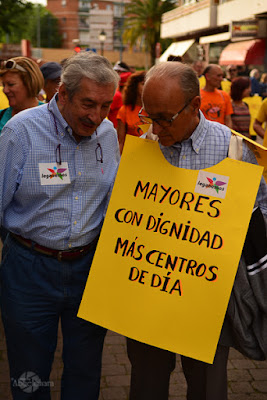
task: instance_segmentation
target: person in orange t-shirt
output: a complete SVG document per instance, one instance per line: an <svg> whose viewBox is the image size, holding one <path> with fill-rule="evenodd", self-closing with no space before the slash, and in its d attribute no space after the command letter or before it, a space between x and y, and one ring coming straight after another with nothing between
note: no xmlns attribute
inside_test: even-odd
<svg viewBox="0 0 267 400"><path fill-rule="evenodd" d="M204 88L200 90L201 100L201 106L200 108L206 118L206 119L224 124L230 128L232 128L231 114L233 114L233 110L229 94L224 91L218 89L220 86L223 79L223 72L220 66L215 64L209 64L204 71L204 73L206 80L206 84Z"/></svg>
<svg viewBox="0 0 267 400"><path fill-rule="evenodd" d="M122 97L122 93L125 83L126 85L127 80L132 73L133 72L123 72L119 74L120 76L120 80L119 85L117 89L113 98L113 102L112 102L108 116L108 118L113 124L116 129L117 127L118 122L117 118L117 115L119 110L123 104Z"/></svg>
<svg viewBox="0 0 267 400"><path fill-rule="evenodd" d="M141 98L145 76L145 71L134 72L128 79L123 92L123 105L118 112L117 117L118 122L117 129L119 143L120 147L120 151L122 152L126 135L127 134L135 136L140 136L144 133L139 126L142 124L138 115L139 112L142 106L142 102Z"/></svg>

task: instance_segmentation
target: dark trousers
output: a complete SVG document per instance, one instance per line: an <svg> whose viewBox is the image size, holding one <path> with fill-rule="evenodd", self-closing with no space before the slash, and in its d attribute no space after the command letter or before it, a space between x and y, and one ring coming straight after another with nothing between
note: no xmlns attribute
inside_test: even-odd
<svg viewBox="0 0 267 400"><path fill-rule="evenodd" d="M182 356L181 358L183 371L186 379L188 388L187 391L187 400L227 400L227 364L229 352L229 348L224 346L218 345L213 364L209 364L193 359Z"/></svg>
<svg viewBox="0 0 267 400"><path fill-rule="evenodd" d="M168 400L169 396L169 386L170 376L175 367L175 354L170 352L129 339L127 339L127 347L128 355L132 368L130 392L129 400ZM209 364L183 356L181 357L183 370L187 383L187 400L227 400L227 364L229 351L229 347L218 346L213 364Z"/></svg>
<svg viewBox="0 0 267 400"><path fill-rule="evenodd" d="M1 295L1 307L3 323L5 330L9 362L12 394L14 400L50 400L50 386L54 386L50 379L50 373L57 341L57 336L59 320L61 321L63 340L63 360L64 364L62 380L61 400L97 400L99 396L102 350L106 330L76 316L94 253L94 249L76 261L60 262L56 259L41 254L26 248L16 242L12 237L8 237L5 242L3 250L3 258L0 271Z"/></svg>
<svg viewBox="0 0 267 400"><path fill-rule="evenodd" d="M132 369L131 374L131 380L129 400L168 400L169 384L171 372L175 369L175 354L131 339L127 338L127 350Z"/></svg>

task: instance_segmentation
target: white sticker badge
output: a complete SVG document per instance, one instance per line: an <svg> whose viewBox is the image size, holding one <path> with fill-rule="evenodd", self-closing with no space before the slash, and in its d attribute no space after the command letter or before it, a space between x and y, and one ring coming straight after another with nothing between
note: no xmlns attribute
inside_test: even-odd
<svg viewBox="0 0 267 400"><path fill-rule="evenodd" d="M206 171L200 170L198 176L195 191L197 193L208 195L220 198L225 198L227 190L229 179L229 178L230 177L212 173Z"/></svg>
<svg viewBox="0 0 267 400"><path fill-rule="evenodd" d="M41 183L41 185L51 185L66 184L70 184L70 178L69 174L68 163L64 162L60 164L54 163L39 163L39 168Z"/></svg>

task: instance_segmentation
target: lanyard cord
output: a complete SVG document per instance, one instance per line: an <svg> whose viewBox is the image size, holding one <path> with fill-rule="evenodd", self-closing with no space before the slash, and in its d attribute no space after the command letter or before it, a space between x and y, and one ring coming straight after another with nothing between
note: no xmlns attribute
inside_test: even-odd
<svg viewBox="0 0 267 400"><path fill-rule="evenodd" d="M56 148L56 163L60 165L61 165L62 162L61 157L61 144L59 143ZM54 113L50 109L50 102L49 102L47 107L48 107L49 112L52 114L54 122L54 124L57 136L59 139L59 134L57 125L56 120Z"/></svg>

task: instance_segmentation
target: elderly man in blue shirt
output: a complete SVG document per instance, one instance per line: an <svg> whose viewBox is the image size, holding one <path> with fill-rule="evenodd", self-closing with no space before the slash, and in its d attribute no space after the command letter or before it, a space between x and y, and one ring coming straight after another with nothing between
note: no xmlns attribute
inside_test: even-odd
<svg viewBox="0 0 267 400"><path fill-rule="evenodd" d="M147 73L143 91L143 102L145 113L142 108L139 115L142 122L151 123L153 132L147 135L148 138L159 141L159 145L164 156L169 163L180 168L201 170L208 168L220 162L228 156L229 145L232 131L227 127L219 123L206 120L200 109L199 81L191 66L175 62L166 62L155 66ZM132 367L130 393L129 400L168 400L170 374L175 367L175 354L131 339L127 339L127 348ZM181 357L183 370L188 385L187 392L187 400L227 400L227 362L231 339L224 331L218 346L213 364L209 364L186 357ZM262 178L257 197L257 202L263 214L267 218L267 187L265 182ZM243 161L257 164L254 154L243 143Z"/></svg>
<svg viewBox="0 0 267 400"><path fill-rule="evenodd" d="M0 140L0 177L1 225L8 230L9 234L4 244L0 277L1 281L1 308L7 343L13 399L50 399L49 378L57 341L58 324L60 319L63 335L63 359L64 365L61 398L65 400L98 400L101 369L101 360L105 329L78 318L77 312L96 246L109 196L115 177L120 157L116 132L112 124L106 119L118 82L118 76L107 59L96 54L84 52L67 60L62 76L59 91L48 104L21 112L9 121L4 128Z"/></svg>

